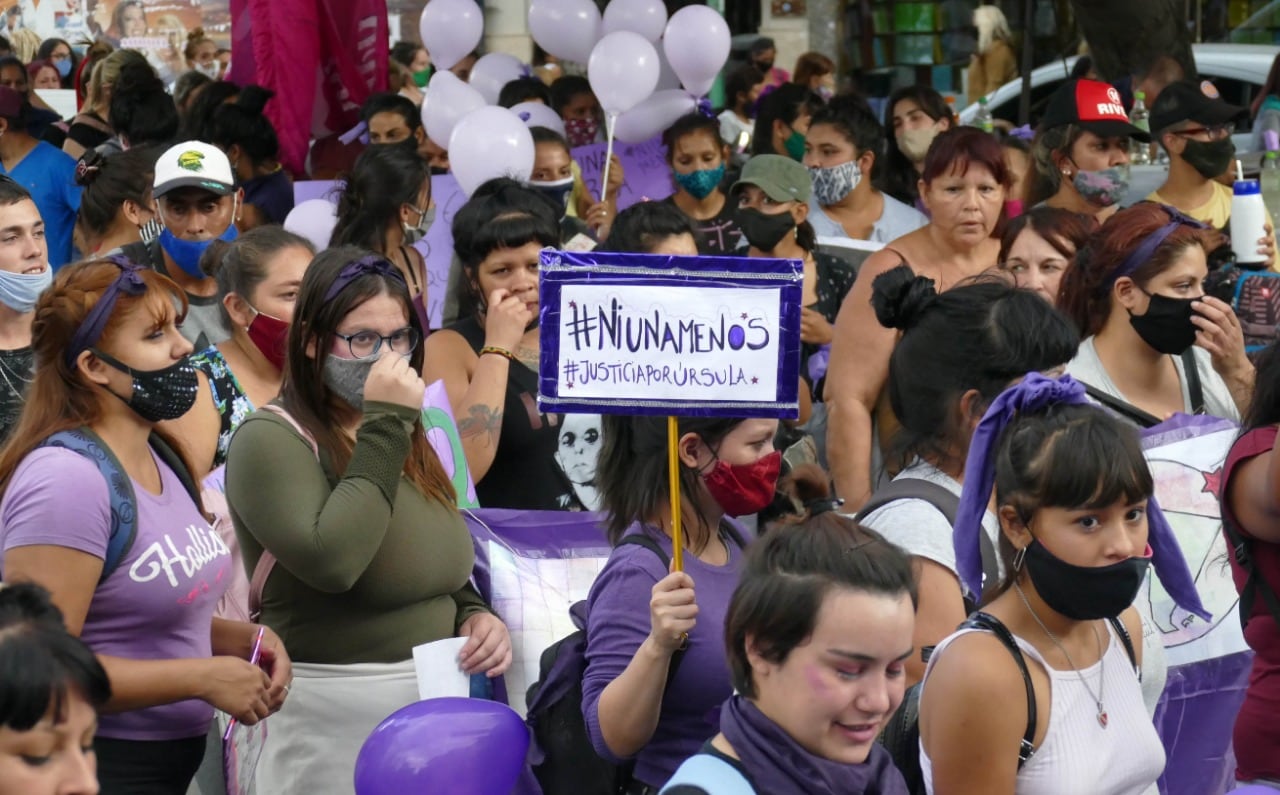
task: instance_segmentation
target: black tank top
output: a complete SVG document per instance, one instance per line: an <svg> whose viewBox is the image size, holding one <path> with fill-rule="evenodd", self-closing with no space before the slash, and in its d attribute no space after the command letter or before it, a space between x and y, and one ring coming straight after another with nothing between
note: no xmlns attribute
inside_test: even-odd
<svg viewBox="0 0 1280 795"><path fill-rule="evenodd" d="M482 480L476 484L477 496L482 507L533 510L581 510L582 506L556 462L559 440L560 415L540 413L537 406L538 374L518 361L511 361L509 368L499 442L494 461ZM484 344L484 330L475 319L467 318L449 328L461 335L478 355Z"/></svg>

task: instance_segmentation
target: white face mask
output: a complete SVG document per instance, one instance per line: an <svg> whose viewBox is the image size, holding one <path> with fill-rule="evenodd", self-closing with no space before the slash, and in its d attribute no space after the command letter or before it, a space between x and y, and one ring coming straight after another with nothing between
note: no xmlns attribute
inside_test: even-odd
<svg viewBox="0 0 1280 795"><path fill-rule="evenodd" d="M218 79L220 72L220 66L219 62L215 60L207 64L196 64L194 70L207 76L214 80Z"/></svg>

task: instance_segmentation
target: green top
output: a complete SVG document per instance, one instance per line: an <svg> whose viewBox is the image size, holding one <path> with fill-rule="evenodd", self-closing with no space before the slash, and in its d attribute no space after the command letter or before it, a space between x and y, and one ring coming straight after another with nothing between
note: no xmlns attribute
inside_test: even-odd
<svg viewBox="0 0 1280 795"><path fill-rule="evenodd" d="M410 660L413 646L454 636L463 620L487 608L469 581L474 563L473 540L455 507L427 498L402 475L418 411L393 404L368 402L346 473L338 480L327 460L323 469L310 446L282 416L260 410L247 418L233 436L226 469L226 493L245 567L251 575L264 546L279 559L264 586L262 620L281 636L293 661L326 664L387 663Z"/></svg>

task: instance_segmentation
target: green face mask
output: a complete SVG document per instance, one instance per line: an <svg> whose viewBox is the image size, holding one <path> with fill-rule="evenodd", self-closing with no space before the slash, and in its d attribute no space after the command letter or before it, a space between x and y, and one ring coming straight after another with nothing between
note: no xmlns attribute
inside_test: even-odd
<svg viewBox="0 0 1280 795"><path fill-rule="evenodd" d="M427 86L430 77L432 73L432 69L430 66L425 69L413 73L414 82L419 88L423 88Z"/></svg>
<svg viewBox="0 0 1280 795"><path fill-rule="evenodd" d="M785 150L792 159L798 162L802 161L805 153L805 135L793 130L791 134L784 143Z"/></svg>

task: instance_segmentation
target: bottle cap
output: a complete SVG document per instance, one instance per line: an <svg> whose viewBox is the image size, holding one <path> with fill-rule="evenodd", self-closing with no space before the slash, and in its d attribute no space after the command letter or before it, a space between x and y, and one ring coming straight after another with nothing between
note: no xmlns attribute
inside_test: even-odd
<svg viewBox="0 0 1280 795"><path fill-rule="evenodd" d="M1236 196L1245 196L1259 194L1261 193L1260 185L1258 180L1248 179L1234 181L1232 193Z"/></svg>
<svg viewBox="0 0 1280 795"><path fill-rule="evenodd" d="M1136 100L1145 100L1145 91L1137 90L1134 95Z"/></svg>

